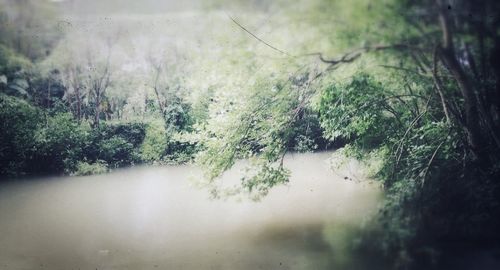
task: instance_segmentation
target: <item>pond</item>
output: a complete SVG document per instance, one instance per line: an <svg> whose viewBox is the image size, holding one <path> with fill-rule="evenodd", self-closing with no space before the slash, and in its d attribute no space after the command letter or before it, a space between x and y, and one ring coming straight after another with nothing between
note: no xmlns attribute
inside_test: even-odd
<svg viewBox="0 0 500 270"><path fill-rule="evenodd" d="M336 171L327 163L332 151L307 154L288 154L285 159L285 166L291 170L290 184L272 189L268 196L257 202L245 199L210 200L207 190L194 188L192 182L201 172L191 165L171 166L139 166L115 171L108 174L84 177L62 177L22 180L2 184L0 188L0 269L220 269L340 269L353 260L362 260L349 255L349 246L356 240L355 229L362 228L376 211L381 194L380 186L366 179L358 164L351 162ZM238 178L238 170L233 170L223 177Z"/></svg>

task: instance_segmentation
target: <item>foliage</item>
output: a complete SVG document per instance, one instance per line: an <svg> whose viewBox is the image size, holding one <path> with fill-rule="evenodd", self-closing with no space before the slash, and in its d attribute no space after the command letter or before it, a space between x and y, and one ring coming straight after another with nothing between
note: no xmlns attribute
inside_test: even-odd
<svg viewBox="0 0 500 270"><path fill-rule="evenodd" d="M287 183L289 175L282 158L289 151L311 151L346 145L340 152L350 157L371 162L370 158L376 157L373 175L384 183L386 199L374 228L365 238L364 250L374 250L401 269L411 265L422 269L432 267L438 252L444 240L460 241L473 246L475 240L498 246L499 235L500 176L500 70L499 1L393 0L374 1L364 0L340 1L319 0L295 1L276 0L263 3L256 1L231 3L235 26L216 12L200 17L198 33L187 33L180 22L160 35L155 29L149 52L132 39L120 38L120 27L95 24L84 31L74 26L54 48L59 36L41 19L52 13L45 2L21 1L10 8L0 1L0 125L0 175L75 172L84 175L144 162L186 162L194 159L203 168L206 184L214 197L243 191L255 200L267 194L272 187ZM232 186L220 182L221 176L241 159L248 159L246 174ZM40 22L45 35L38 40L20 33L34 33L33 22ZM124 23L131 36L145 31L132 20ZM158 36L181 36L193 42L162 40ZM225 0L216 0L216 5L224 6ZM254 12L240 12L248 7Z"/></svg>
<svg viewBox="0 0 500 270"><path fill-rule="evenodd" d="M164 156L167 145L167 134L164 125L163 121L152 121L147 125L145 137L140 149L141 153L141 159L145 161L151 162L160 160Z"/></svg>
<svg viewBox="0 0 500 270"><path fill-rule="evenodd" d="M88 163L84 161L81 161L77 163L76 169L73 175L82 176L89 175L100 174L108 172L108 168L107 163L101 160L97 160L96 162L92 163Z"/></svg>
<svg viewBox="0 0 500 270"><path fill-rule="evenodd" d="M71 172L76 166L76 162L84 156L83 146L88 137L88 129L75 122L71 114L67 113L62 113L47 118L45 125L41 124L35 132L32 161L32 165L29 169L29 173L50 173Z"/></svg>
<svg viewBox="0 0 500 270"><path fill-rule="evenodd" d="M358 74L349 81L342 84L334 84L325 89L321 96L321 100L318 109L320 116L321 126L325 131L324 136L331 140L341 139L350 140L356 139L356 143L360 143L368 146L377 144L385 134L387 130L391 130L391 122L387 113L395 113L386 100L385 89L381 83L374 81L371 77L366 74Z"/></svg>
<svg viewBox="0 0 500 270"><path fill-rule="evenodd" d="M104 123L97 128L92 130L90 137L85 147L86 156L88 160L92 161L103 160L107 162L110 167L121 167L134 164L140 161L139 149L144 139L146 133L144 124L131 122L132 123L120 123L114 124L108 123Z"/></svg>
<svg viewBox="0 0 500 270"><path fill-rule="evenodd" d="M248 193L255 198L265 195L270 188L279 184L286 183L288 172L283 166L283 158L286 151L294 149L304 150L317 147L318 130L301 128L314 124L314 121L306 122L315 119L313 115L304 105L309 96L307 81L311 79L308 74L293 76L292 80L280 78L257 80L250 91L242 96L243 102L221 99L218 104L212 104L212 110L213 116L201 130L200 146L201 150L197 156L197 161L204 169L207 180L206 184L210 186L212 195L217 196L225 191L219 189L218 179L222 173L232 167L238 159L252 159L252 171L241 179L241 185L234 188Z"/></svg>
<svg viewBox="0 0 500 270"><path fill-rule="evenodd" d="M55 7L48 2L32 0L20 1L2 0L0 3L0 37L1 35L0 45L12 48L18 53L31 60L39 59L47 55L50 50L60 37L60 32L55 22L57 20L51 20L57 15Z"/></svg>
<svg viewBox="0 0 500 270"><path fill-rule="evenodd" d="M191 116L191 109L190 105L183 101L181 97L177 95L171 95L166 98L170 101L164 109L163 115L167 132L172 132L184 130L190 130L193 123L193 120Z"/></svg>
<svg viewBox="0 0 500 270"><path fill-rule="evenodd" d="M171 164L187 163L193 160L195 155L198 151L198 147L197 142L193 142L186 138L187 133L179 132L171 134L167 137L167 147L165 153L166 154L162 157L162 161Z"/></svg>
<svg viewBox="0 0 500 270"><path fill-rule="evenodd" d="M116 167L121 167L125 165L133 164L136 159L134 153L134 149L132 144L120 136L114 136L110 138L102 140L98 145L99 151L98 157L108 161Z"/></svg>
<svg viewBox="0 0 500 270"><path fill-rule="evenodd" d="M36 130L39 122L43 120L40 116L39 110L28 104L26 101L0 94L0 175L11 175L17 172L23 172L28 165L28 161L31 155Z"/></svg>
<svg viewBox="0 0 500 270"><path fill-rule="evenodd" d="M399 92L396 98L391 88L400 89L405 80L400 81L392 79L385 81L383 88L378 88L376 93L371 92L374 88L366 83L381 87L381 84L366 74L354 76L350 82L329 86L322 92L320 101L317 106L326 137L335 138L339 136L348 139L349 146L344 152L347 156L360 159L365 159L374 153L382 160L382 164L375 176L384 181L387 192L387 197L381 211L379 227L366 237L366 245L374 241L380 243L379 250L384 257L399 254L392 259L395 264L405 267L415 258L419 258L422 267L436 259L430 243L426 243L428 249L423 249L420 241L444 236L455 237L468 235L473 238L491 236L493 231L473 231L477 223L473 217L480 213L484 215L495 209L494 194L484 191L484 183L469 181L476 172L472 161L463 155L464 143L464 134L458 127L446 122L438 96L425 78L413 78L422 88L403 93ZM467 197L472 192L487 199L477 201ZM449 220L467 220L459 229ZM447 206L451 201L462 206L451 208ZM494 222L491 215L488 222ZM441 194L446 191L448 195ZM424 229L430 227L434 230Z"/></svg>
<svg viewBox="0 0 500 270"><path fill-rule="evenodd" d="M26 72L32 68L32 63L27 59L21 55L17 54L11 49L0 44L0 91L7 94L12 95L28 97L28 93L27 91L29 86L24 76Z"/></svg>
<svg viewBox="0 0 500 270"><path fill-rule="evenodd" d="M32 67L32 63L27 59L21 55L17 54L10 48L0 44L0 73L7 76L9 75L13 75L17 72L28 69Z"/></svg>
<svg viewBox="0 0 500 270"><path fill-rule="evenodd" d="M2 95L1 100L2 133L0 135L2 146L0 152L2 156L2 170L1 175L34 174L43 174L69 172L75 168L76 162L84 156L82 147L88 138L88 130L74 121L71 115L63 113L52 116L42 114L40 110L17 98Z"/></svg>
<svg viewBox="0 0 500 270"><path fill-rule="evenodd" d="M242 190L250 194L251 198L255 200L259 200L263 196L267 195L270 189L274 186L287 183L290 176L290 172L282 166L278 166L270 164L265 163L263 164L254 164L255 166L250 166L247 170L250 172L241 179L241 184Z"/></svg>
<svg viewBox="0 0 500 270"><path fill-rule="evenodd" d="M300 152L310 152L327 149L331 147L329 141L325 138L322 127L320 125L320 120L317 112L310 108L305 108L295 124L293 125L292 138L288 143L288 148L293 151Z"/></svg>

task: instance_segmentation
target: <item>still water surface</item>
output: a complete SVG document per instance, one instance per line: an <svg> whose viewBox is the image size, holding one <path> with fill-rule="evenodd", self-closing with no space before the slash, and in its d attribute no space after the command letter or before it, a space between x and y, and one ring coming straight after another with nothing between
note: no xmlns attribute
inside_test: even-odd
<svg viewBox="0 0 500 270"><path fill-rule="evenodd" d="M90 269L225 269L229 270L280 269L341 269L346 261L361 259L352 257L347 248L356 238L351 231L362 226L376 210L381 191L374 182L365 181L357 165L353 163L333 172L327 161L331 152L311 154L291 154L286 157L285 164L293 172L289 185L273 189L270 194L259 202L247 200L210 200L207 191L194 188L190 179L198 177L199 171L192 166L138 167L120 170L104 175L84 177L62 177L20 181L4 184L0 188L0 269ZM224 176L229 179L237 179L238 170Z"/></svg>

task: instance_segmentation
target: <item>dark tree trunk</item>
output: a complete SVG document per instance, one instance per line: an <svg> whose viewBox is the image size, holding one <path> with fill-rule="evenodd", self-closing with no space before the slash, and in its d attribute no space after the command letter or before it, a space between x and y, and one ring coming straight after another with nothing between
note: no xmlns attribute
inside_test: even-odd
<svg viewBox="0 0 500 270"><path fill-rule="evenodd" d="M94 123L94 127L97 128L99 127L100 113L100 93L98 92L96 93L95 106L95 110Z"/></svg>
<svg viewBox="0 0 500 270"><path fill-rule="evenodd" d="M77 97L77 120L80 121L81 119L81 97L79 88L78 87L76 91Z"/></svg>
<svg viewBox="0 0 500 270"><path fill-rule="evenodd" d="M482 137L481 133L481 129L479 121L478 106L475 94L475 90L464 69L458 60L455 51L453 41L453 32L448 14L448 11L442 0L436 0L439 11L439 21L443 37L442 45L440 46L439 53L442 60L451 73L451 74L458 84L462 96L464 100L465 124L464 129L467 135L468 144L475 159L481 162L484 162L486 157L485 152L486 151L485 142Z"/></svg>

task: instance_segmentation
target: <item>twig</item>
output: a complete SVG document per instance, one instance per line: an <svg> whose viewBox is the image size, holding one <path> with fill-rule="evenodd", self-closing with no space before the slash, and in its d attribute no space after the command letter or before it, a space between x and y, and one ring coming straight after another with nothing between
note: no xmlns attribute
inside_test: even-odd
<svg viewBox="0 0 500 270"><path fill-rule="evenodd" d="M228 17L239 27L253 37L260 42L264 44L270 48L278 52L287 56L291 57L292 56L288 53L272 45L260 38L256 35L250 31L242 25L234 18L226 12L225 12Z"/></svg>
<svg viewBox="0 0 500 270"><path fill-rule="evenodd" d="M407 49L411 49L415 48L405 44L390 44L388 45L380 44L378 45L366 46L358 48L346 53L341 56L334 59L328 59L323 56L323 53L319 52L303 54L295 57L306 56L318 56L321 61L328 64L332 65L336 65L340 63L349 63L355 60L364 53L367 52L378 51L392 49L396 50Z"/></svg>
<svg viewBox="0 0 500 270"><path fill-rule="evenodd" d="M436 49L434 50L433 63L433 71L432 73L435 85L435 88L440 98L445 116L446 117L446 121L448 124L451 123L451 119L448 110L447 104L442 88L442 84L440 79L438 76L437 71L438 59L437 54L438 50L436 46Z"/></svg>
<svg viewBox="0 0 500 270"><path fill-rule="evenodd" d="M396 150L395 157L396 155L396 161L393 168L392 176L394 176L394 174L399 164L403 151L403 143L410 131L413 127L420 119L423 115L427 113L428 107L428 105L430 101L432 96L429 96L424 111L419 114L410 124L400 141L397 149Z"/></svg>
<svg viewBox="0 0 500 270"><path fill-rule="evenodd" d="M445 141L444 139L437 147L433 153L429 161L425 170L425 172L423 176L422 183L422 187L424 186L425 180L431 165L438 151L444 143Z"/></svg>

